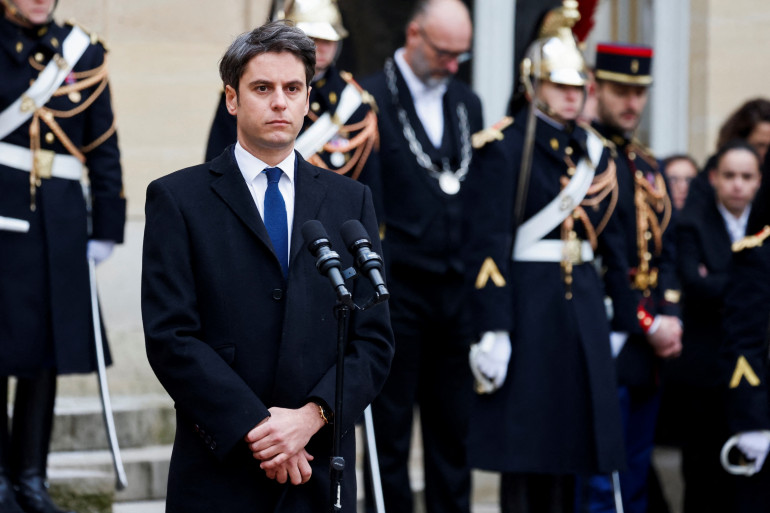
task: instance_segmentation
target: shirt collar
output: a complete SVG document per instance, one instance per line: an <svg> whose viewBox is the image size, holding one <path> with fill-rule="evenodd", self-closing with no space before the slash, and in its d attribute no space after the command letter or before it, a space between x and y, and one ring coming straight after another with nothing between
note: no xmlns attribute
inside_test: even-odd
<svg viewBox="0 0 770 513"><path fill-rule="evenodd" d="M411 93L414 98L425 96L434 95L441 97L447 91L447 83L443 82L434 87L430 87L418 78L404 58L405 48L397 49L394 55L394 60Z"/></svg>
<svg viewBox="0 0 770 513"><path fill-rule="evenodd" d="M234 153L237 164L247 183L252 183L259 174L266 168L271 167L264 162L247 151L237 141L234 147ZM294 180L296 157L293 149L288 156L275 167L280 168L293 184Z"/></svg>
<svg viewBox="0 0 770 513"><path fill-rule="evenodd" d="M727 224L729 232L737 232L733 234L739 238L745 235L748 220L751 210L751 203L746 207L740 216L736 217L726 209L722 203L717 200L717 209Z"/></svg>

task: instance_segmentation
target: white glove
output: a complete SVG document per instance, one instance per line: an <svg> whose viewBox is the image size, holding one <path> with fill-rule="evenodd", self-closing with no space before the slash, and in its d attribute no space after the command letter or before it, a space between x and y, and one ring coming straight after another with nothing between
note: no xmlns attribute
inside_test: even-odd
<svg viewBox="0 0 770 513"><path fill-rule="evenodd" d="M506 377L512 348L509 335L507 331L484 332L479 342L471 346L469 361L472 372L476 380L476 388L478 393L491 393L500 388Z"/></svg>
<svg viewBox="0 0 770 513"><path fill-rule="evenodd" d="M111 254L115 245L115 241L103 240L89 240L87 247L87 260L93 260L97 265L108 258Z"/></svg>
<svg viewBox="0 0 770 513"><path fill-rule="evenodd" d="M740 433L737 437L736 446L747 458L753 462L755 472L759 472L762 467L770 449L770 431L751 431Z"/></svg>

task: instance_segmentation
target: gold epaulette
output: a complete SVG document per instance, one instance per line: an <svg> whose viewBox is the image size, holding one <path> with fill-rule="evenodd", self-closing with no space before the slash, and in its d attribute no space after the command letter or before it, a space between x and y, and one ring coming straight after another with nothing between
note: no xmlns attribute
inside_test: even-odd
<svg viewBox="0 0 770 513"><path fill-rule="evenodd" d="M70 19L65 22L65 24L73 27L77 26L87 34L89 35L90 39L90 43L94 45L99 44L103 47L105 51L108 51L107 45L95 32L88 29L73 19Z"/></svg>
<svg viewBox="0 0 770 513"><path fill-rule="evenodd" d="M765 226L761 231L756 234L746 236L732 244L732 251L736 253L746 249L758 247L762 246L765 239L770 236L770 226Z"/></svg>
<svg viewBox="0 0 770 513"><path fill-rule="evenodd" d="M634 137L631 142L630 145L634 152L641 158L647 162L653 169L657 170L659 167L658 162L650 148L643 144L636 138Z"/></svg>
<svg viewBox="0 0 770 513"><path fill-rule="evenodd" d="M473 134L471 139L473 148L478 149L495 140L503 140L504 137L502 131L514 123L514 119L509 116L505 116L490 127L481 130Z"/></svg>
<svg viewBox="0 0 770 513"><path fill-rule="evenodd" d="M362 98L362 103L369 105L372 110L376 113L378 113L378 109L375 98L367 91L361 87L359 83L354 79L352 73L345 71L341 70L339 73L340 77L347 83L353 85L357 89L360 94Z"/></svg>

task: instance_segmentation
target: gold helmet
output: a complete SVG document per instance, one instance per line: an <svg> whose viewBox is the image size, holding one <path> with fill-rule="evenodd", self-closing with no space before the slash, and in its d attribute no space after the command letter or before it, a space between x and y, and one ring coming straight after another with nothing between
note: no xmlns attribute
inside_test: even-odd
<svg viewBox="0 0 770 513"><path fill-rule="evenodd" d="M578 4L577 0L564 0L562 7L550 10L545 17L537 39L530 45L522 62L522 77L525 81L533 77L539 80L546 80L554 83L575 86L585 86L588 76L588 70L582 53L578 48L575 38L572 32L572 27L580 18L580 14L577 9Z"/></svg>
<svg viewBox="0 0 770 513"><path fill-rule="evenodd" d="M342 23L341 15L336 0L295 0L286 2L285 9L285 18L291 21L309 37L331 41L339 41L349 35Z"/></svg>

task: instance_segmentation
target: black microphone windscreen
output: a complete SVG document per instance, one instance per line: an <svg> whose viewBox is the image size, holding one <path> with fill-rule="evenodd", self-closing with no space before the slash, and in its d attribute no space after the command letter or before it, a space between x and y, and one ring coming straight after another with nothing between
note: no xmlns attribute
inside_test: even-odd
<svg viewBox="0 0 770 513"><path fill-rule="evenodd" d="M303 237L307 245L310 245L319 239L328 239L327 232L319 220L308 220L303 225L301 229Z"/></svg>
<svg viewBox="0 0 770 513"><path fill-rule="evenodd" d="M346 247L350 247L356 242L363 239L369 240L369 236L366 230L359 220L351 219L342 224L340 233Z"/></svg>

